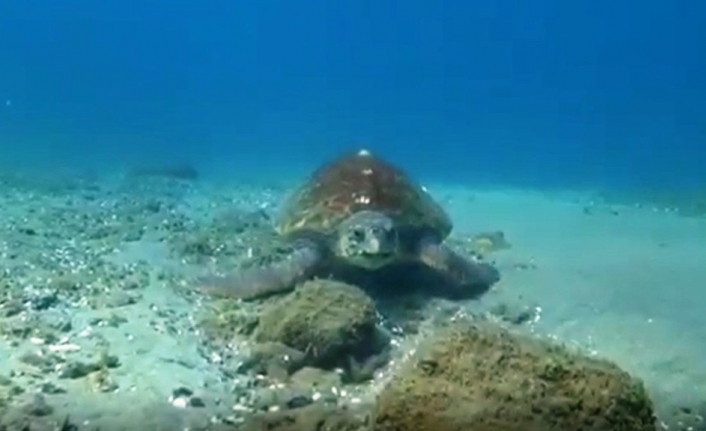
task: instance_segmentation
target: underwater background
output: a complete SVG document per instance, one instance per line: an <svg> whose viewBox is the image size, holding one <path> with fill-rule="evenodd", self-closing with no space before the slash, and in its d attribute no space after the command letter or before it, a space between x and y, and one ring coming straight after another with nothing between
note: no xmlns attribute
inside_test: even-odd
<svg viewBox="0 0 706 431"><path fill-rule="evenodd" d="M201 167L205 173L230 175L303 170L344 150L365 145L399 162L417 174L444 180L546 186L701 185L705 179L704 160L706 100L705 5L695 1L511 1L505 2L423 1L261 1L257 2L115 1L72 1L4 2L0 7L0 165L48 168L73 167L108 170L134 164L187 162Z"/></svg>
<svg viewBox="0 0 706 431"><path fill-rule="evenodd" d="M477 430L706 431L706 246L706 4L694 1L314 1L5 1L0 1L0 431L264 430L275 431L435 431ZM349 213L362 209L383 209L387 216ZM396 174L393 164L410 174L411 182Z"/></svg>

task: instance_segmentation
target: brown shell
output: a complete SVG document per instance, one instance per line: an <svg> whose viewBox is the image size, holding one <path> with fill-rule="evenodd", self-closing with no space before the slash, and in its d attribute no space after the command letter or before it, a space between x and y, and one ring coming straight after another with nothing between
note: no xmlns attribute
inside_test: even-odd
<svg viewBox="0 0 706 431"><path fill-rule="evenodd" d="M373 210L383 212L394 219L399 226L427 228L437 232L444 239L452 230L452 222L441 206L421 187L409 178L404 171L364 150L359 152L342 156L318 168L301 187L294 192L285 203L276 226L278 232L283 235L310 230L326 234L332 233L347 216L361 210Z"/></svg>

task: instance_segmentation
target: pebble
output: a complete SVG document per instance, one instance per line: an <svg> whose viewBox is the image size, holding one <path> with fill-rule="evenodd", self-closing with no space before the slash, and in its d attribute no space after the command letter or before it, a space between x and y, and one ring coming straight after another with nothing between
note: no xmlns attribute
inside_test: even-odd
<svg viewBox="0 0 706 431"><path fill-rule="evenodd" d="M25 413L32 416L46 416L52 413L54 409L47 403L45 397L41 394L33 394L26 400L22 403L21 408L23 411Z"/></svg>

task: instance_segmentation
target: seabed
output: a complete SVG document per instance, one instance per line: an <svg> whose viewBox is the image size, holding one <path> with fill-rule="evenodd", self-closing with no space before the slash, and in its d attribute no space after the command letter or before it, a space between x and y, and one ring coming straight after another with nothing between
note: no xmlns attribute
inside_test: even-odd
<svg viewBox="0 0 706 431"><path fill-rule="evenodd" d="M706 219L700 214L680 214L677 208L617 199L605 200L595 193L506 189L477 189L451 184L427 184L427 188L444 205L456 223L451 244L463 250L482 253L499 267L503 279L480 297L458 300L410 295L368 303L358 290L336 289L326 309L317 311L320 324L307 343L330 338L344 329L363 328L372 311L374 332L366 342L385 345L367 358L324 363L321 344L315 354L290 339L287 329L300 325L296 315L282 316L288 327L266 326L274 310L295 310L306 298L327 297L313 286L296 297L270 299L260 302L242 302L206 296L192 285L199 276L256 263L284 249L270 228L273 212L289 188L156 175L43 178L0 176L0 430L233 430L237 429L304 430L392 430L395 406L388 389L409 383L411 370L444 361L417 358L445 340L452 321L484 322L515 336L566 345L564 353L623 371L644 384L656 412L655 428L626 427L617 429L703 430L706 411L706 288Z"/></svg>

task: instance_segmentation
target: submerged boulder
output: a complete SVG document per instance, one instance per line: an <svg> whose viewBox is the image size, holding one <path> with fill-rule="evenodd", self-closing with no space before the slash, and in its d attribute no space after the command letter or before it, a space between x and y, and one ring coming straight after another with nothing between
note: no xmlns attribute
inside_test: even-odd
<svg viewBox="0 0 706 431"><path fill-rule="evenodd" d="M304 283L293 292L263 309L253 338L258 342L277 342L305 353L308 365L323 368L329 368L344 365L352 361L363 361L382 350L385 343L381 341L376 327L377 315L374 303L362 290L354 286L333 280L312 280Z"/></svg>
<svg viewBox="0 0 706 431"><path fill-rule="evenodd" d="M452 324L420 348L419 353L396 374L380 394L375 410L374 429L378 431L520 431L565 431L569 430L614 431L652 431L656 429L653 407L642 383L611 362L584 356L545 340L517 335L491 324L461 321Z"/></svg>

